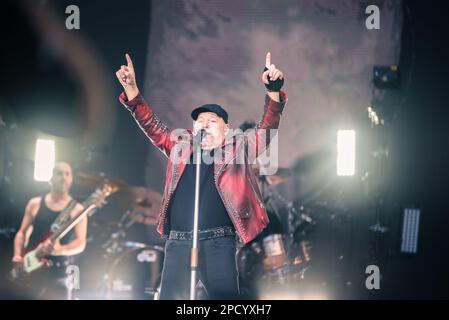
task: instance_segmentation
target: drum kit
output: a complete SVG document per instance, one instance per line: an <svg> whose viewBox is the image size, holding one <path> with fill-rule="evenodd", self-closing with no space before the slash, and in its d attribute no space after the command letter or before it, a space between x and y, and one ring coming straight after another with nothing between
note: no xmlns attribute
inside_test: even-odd
<svg viewBox="0 0 449 320"><path fill-rule="evenodd" d="M258 179L259 188L266 207L269 220L269 225L261 234L248 244L238 249L237 260L240 278L240 284L241 294L246 298L257 298L260 286L279 286L288 285L303 280L311 264L311 245L308 239L308 234L312 231L316 221L312 219L309 212L304 207L286 199L280 192L276 191L278 186L285 184L291 180L292 174L289 169L279 168L275 175L265 176L259 174L260 170L257 166L252 168Z"/></svg>
<svg viewBox="0 0 449 320"><path fill-rule="evenodd" d="M106 182L114 188L114 193L109 200L111 204L104 209L104 214L109 215L112 211L119 214L113 217L105 218L101 213L90 218L89 225L88 247L83 264L83 269L95 269L87 277L86 285L88 289L83 298L132 300L145 299L153 299L157 297L162 267L164 250L163 246L150 243L144 235L139 241L135 241L135 233L143 233L156 225L159 209L162 203L162 195L155 191L142 187L129 186L126 182L117 178L100 173L88 172L79 172L74 178L74 186L82 195L86 191Z"/></svg>
<svg viewBox="0 0 449 320"><path fill-rule="evenodd" d="M111 198L112 206L106 206L105 211L110 207L119 213L115 219L106 219L100 214L91 218L88 227L94 229L89 235L90 242L96 242L90 249L96 260L101 259L102 270L95 275L96 287L101 299L157 299L164 255L163 243L154 244L149 241L134 241L131 236L136 225L155 233L155 226L157 222L158 212L162 202L162 195L155 191L142 187L129 186L126 182L114 177L90 172L79 172L75 178L75 185L82 189L95 187L106 181L114 188L114 194ZM292 176L288 169L281 169L274 175L268 176L258 175L259 170L256 166L255 170L262 196L265 202L270 222L267 228L255 239L245 246L238 248L236 257L239 270L241 293L251 299L256 293L258 284L264 282L282 285L303 280L312 260L310 243L306 238L315 222L304 207L289 202L273 189L287 182Z"/></svg>

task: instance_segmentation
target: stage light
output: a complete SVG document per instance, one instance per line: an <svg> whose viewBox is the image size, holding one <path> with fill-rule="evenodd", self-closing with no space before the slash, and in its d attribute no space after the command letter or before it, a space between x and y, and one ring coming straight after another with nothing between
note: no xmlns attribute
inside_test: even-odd
<svg viewBox="0 0 449 320"><path fill-rule="evenodd" d="M353 130L338 130L337 135L337 176L351 176L355 174L355 142L356 144L355 131Z"/></svg>
<svg viewBox="0 0 449 320"><path fill-rule="evenodd" d="M330 295L325 289L314 286L306 286L295 284L297 285L291 284L292 285L281 286L271 285L267 285L264 287L259 289L259 295L258 300L332 300Z"/></svg>
<svg viewBox="0 0 449 320"><path fill-rule="evenodd" d="M259 300L300 300L301 296L299 294L291 292L265 292L260 295Z"/></svg>
<svg viewBox="0 0 449 320"><path fill-rule="evenodd" d="M420 209L404 208L402 231L401 244L401 252L408 253L417 253L418 239L419 226L420 218Z"/></svg>
<svg viewBox="0 0 449 320"><path fill-rule="evenodd" d="M52 171L54 167L55 163L55 143L53 140L37 139L36 144L35 156L34 177L35 181L49 181L52 175Z"/></svg>

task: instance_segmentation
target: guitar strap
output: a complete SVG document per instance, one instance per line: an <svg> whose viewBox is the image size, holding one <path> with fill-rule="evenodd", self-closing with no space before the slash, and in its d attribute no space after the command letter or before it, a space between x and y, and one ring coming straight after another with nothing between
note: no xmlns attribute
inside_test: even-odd
<svg viewBox="0 0 449 320"><path fill-rule="evenodd" d="M66 207L67 208L63 209L52 224L51 226L51 230L54 234L55 233L61 230L64 224L70 220L70 214L74 208L76 206L77 202L76 200L72 199Z"/></svg>

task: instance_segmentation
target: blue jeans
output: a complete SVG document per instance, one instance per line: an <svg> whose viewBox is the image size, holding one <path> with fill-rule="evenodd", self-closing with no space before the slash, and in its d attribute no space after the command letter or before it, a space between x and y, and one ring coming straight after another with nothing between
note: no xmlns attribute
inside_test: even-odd
<svg viewBox="0 0 449 320"><path fill-rule="evenodd" d="M197 283L199 279L204 285L206 294L208 299L237 299L239 294L238 273L236 259L236 241L234 236L224 236L210 239L199 240L199 269L197 273ZM192 244L192 240L182 240L168 239L165 245L165 252L161 283L160 299L189 299L191 274L190 265L190 255Z"/></svg>

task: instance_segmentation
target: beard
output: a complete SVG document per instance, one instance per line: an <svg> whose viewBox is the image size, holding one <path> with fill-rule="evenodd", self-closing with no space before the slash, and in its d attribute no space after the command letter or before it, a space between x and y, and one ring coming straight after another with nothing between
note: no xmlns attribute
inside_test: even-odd
<svg viewBox="0 0 449 320"><path fill-rule="evenodd" d="M209 134L202 140L202 149L206 150L210 150L219 147L221 144L221 140L219 137L215 137Z"/></svg>

